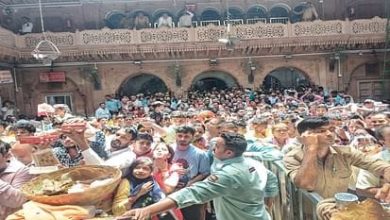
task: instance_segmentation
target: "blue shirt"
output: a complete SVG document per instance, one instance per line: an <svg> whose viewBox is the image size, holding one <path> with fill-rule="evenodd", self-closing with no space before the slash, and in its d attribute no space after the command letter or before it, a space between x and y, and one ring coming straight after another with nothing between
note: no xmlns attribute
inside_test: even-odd
<svg viewBox="0 0 390 220"><path fill-rule="evenodd" d="M188 174L187 175L190 180L200 174L208 175L210 172L210 166L209 159L206 152L203 151L195 147L191 144L190 145L187 150L183 151L182 150L178 150L176 145L174 146L175 154L173 159L173 163L181 164L184 168L188 170Z"/></svg>
<svg viewBox="0 0 390 220"><path fill-rule="evenodd" d="M113 99L108 99L110 100L106 100L105 103L106 107L109 111L118 112L119 112L120 108L121 108L121 104L119 100Z"/></svg>
<svg viewBox="0 0 390 220"><path fill-rule="evenodd" d="M111 115L108 109L106 108L102 109L104 108L99 107L95 112L95 117L99 119L101 118L105 118L108 119L112 116Z"/></svg>

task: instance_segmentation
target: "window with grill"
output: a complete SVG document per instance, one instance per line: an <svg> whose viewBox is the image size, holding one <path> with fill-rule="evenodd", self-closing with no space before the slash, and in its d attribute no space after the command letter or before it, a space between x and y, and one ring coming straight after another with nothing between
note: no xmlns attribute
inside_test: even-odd
<svg viewBox="0 0 390 220"><path fill-rule="evenodd" d="M47 95L45 98L46 103L51 104L49 105L62 104L67 104L70 109L72 112L72 99L70 94L55 94L51 95Z"/></svg>

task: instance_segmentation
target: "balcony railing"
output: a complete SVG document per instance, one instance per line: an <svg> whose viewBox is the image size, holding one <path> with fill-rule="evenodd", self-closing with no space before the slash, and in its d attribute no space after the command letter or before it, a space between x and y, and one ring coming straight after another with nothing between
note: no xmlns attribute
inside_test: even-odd
<svg viewBox="0 0 390 220"><path fill-rule="evenodd" d="M220 26L221 22L220 20L206 20L204 21L200 21L201 26L207 26L211 24L216 26Z"/></svg>
<svg viewBox="0 0 390 220"><path fill-rule="evenodd" d="M191 28L162 28L137 30L119 29L114 29L88 30L72 33L68 32L56 33L46 33L49 40L56 44L64 55L72 55L76 54L81 55L91 53L91 51L102 51L112 53L127 53L137 51L154 51L170 47L175 48L174 43L213 43L217 44L218 39L226 36L226 27L221 25L219 20L206 22L200 22L199 26ZM255 44L266 47L268 44L289 45L293 44L298 46L309 45L321 45L326 43L327 41L339 44L344 42L353 43L379 43L384 42L385 35L386 19L376 18L363 20L343 21L339 20L325 21L317 20L312 22L286 23L288 24L276 23L265 23L259 22L252 24L247 24L233 25L231 28L231 35L240 39L240 43L251 40L251 41L262 40ZM36 34L16 35L7 30L0 29L0 35L1 39L0 44L0 53L10 50L10 54L17 53L21 56L30 56L31 51L44 36L41 34ZM189 44L187 50L191 50L190 47L195 47L194 44ZM260 20L254 20L250 22L262 21Z"/></svg>
<svg viewBox="0 0 390 220"><path fill-rule="evenodd" d="M278 23L287 24L289 22L289 18L287 17L278 17L274 18L270 18L270 23Z"/></svg>
<svg viewBox="0 0 390 220"><path fill-rule="evenodd" d="M246 24L255 24L259 22L266 23L267 23L267 18L253 18L249 19L246 19Z"/></svg>
<svg viewBox="0 0 390 220"><path fill-rule="evenodd" d="M228 21L226 20L224 21L224 25L228 25L226 24L230 22L232 25L240 25L244 24L244 20L242 19L232 19Z"/></svg>

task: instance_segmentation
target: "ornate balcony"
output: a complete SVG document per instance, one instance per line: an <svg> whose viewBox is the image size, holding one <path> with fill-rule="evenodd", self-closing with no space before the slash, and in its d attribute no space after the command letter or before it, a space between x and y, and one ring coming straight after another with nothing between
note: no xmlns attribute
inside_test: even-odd
<svg viewBox="0 0 390 220"><path fill-rule="evenodd" d="M218 43L218 39L226 36L226 26L209 25L205 27L185 28L168 28L133 30L115 29L89 30L73 33L47 33L48 38L57 45L62 53L60 61L101 60L158 59L208 57L213 50L218 52L212 56L232 56L236 53L250 55L292 54L303 52L317 52L333 50L340 48L349 49L381 48L385 40L386 19L376 18L365 20L342 21L338 20L326 21L317 20L312 22L301 22L292 24L272 23L239 24L231 26L231 35L240 39L233 51L227 50L224 44ZM42 38L43 34L16 35L4 29L0 29L0 55L3 60L15 58L24 63L35 62L31 56L31 51Z"/></svg>

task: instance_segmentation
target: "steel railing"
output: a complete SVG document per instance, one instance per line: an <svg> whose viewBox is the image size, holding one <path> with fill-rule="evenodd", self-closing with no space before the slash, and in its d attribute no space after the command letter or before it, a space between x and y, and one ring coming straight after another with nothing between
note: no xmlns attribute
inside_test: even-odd
<svg viewBox="0 0 390 220"><path fill-rule="evenodd" d="M266 23L267 23L267 18L249 18L251 19L246 19L246 23L249 24L255 24L259 22Z"/></svg>
<svg viewBox="0 0 390 220"><path fill-rule="evenodd" d="M270 23L280 23L287 24L289 20L289 18L287 17L276 17L268 19L270 20Z"/></svg>
<svg viewBox="0 0 390 220"><path fill-rule="evenodd" d="M203 26L207 26L211 24L215 25L216 26L220 26L221 22L220 20L203 20L205 21L200 21L200 25Z"/></svg>
<svg viewBox="0 0 390 220"><path fill-rule="evenodd" d="M295 186L287 175L282 159L277 161L265 161L264 165L277 176L279 187L279 193L274 200L273 206L271 210L271 214L274 220L302 220L306 218L304 217L310 215L310 220L317 220L316 209L316 205L323 199L319 194L300 189Z"/></svg>

